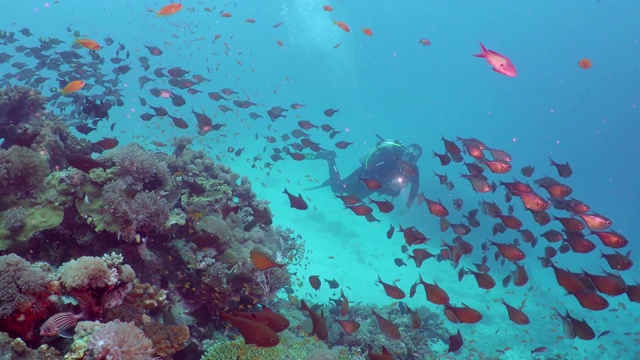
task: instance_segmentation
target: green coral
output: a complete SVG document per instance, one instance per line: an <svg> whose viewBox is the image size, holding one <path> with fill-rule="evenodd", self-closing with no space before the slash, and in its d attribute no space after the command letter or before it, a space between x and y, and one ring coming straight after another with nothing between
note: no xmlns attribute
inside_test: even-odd
<svg viewBox="0 0 640 360"><path fill-rule="evenodd" d="M118 231L126 226L123 220L110 211L105 211L106 206L102 198L102 191L99 187L89 183L83 188L88 200L82 199L76 199L75 204L80 215L86 218L96 226L95 231L98 232L105 230L116 234Z"/></svg>
<svg viewBox="0 0 640 360"><path fill-rule="evenodd" d="M17 231L12 232L4 226L0 227L0 250L4 250L11 245L12 241L26 241L34 234L39 231L53 228L61 224L64 214L63 208L53 204L48 204L41 206L29 206L26 202L23 207L27 209L24 220L24 226Z"/></svg>
<svg viewBox="0 0 640 360"><path fill-rule="evenodd" d="M263 348L252 345L245 344L243 340L220 342L216 343L212 342L208 345L205 353L200 360L226 360L239 358L244 359L277 360L299 360L306 359L308 354L320 351L331 351L326 344L314 338L307 338L301 339L289 337L282 337L278 345L274 347ZM333 351L334 359L339 360L352 360L357 358L352 356L346 351L339 352Z"/></svg>
<svg viewBox="0 0 640 360"><path fill-rule="evenodd" d="M202 186L206 189L204 194L201 196L190 196L186 194L182 196L182 204L191 209L198 210L203 210L207 209L211 206L216 205L232 197L232 189L224 181L202 177L198 177L193 181ZM201 211L205 213L209 211Z"/></svg>

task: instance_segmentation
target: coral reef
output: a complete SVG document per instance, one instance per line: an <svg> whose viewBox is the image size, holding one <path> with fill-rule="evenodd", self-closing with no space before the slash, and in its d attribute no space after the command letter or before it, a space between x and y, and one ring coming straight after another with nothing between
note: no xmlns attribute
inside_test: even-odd
<svg viewBox="0 0 640 360"><path fill-rule="evenodd" d="M291 274L283 267L260 272L249 260L249 250L258 248L279 263L297 263L304 256L304 240L289 230L274 226L268 203L257 199L248 179L235 173L227 166L217 163L202 151L192 150L190 137L175 139L172 155L156 154L136 144L121 145L92 159L90 142L79 139L70 132L65 121L44 111L39 93L22 88L12 88L0 93L0 121L11 121L10 132L3 128L4 149L0 150L0 185L3 196L0 202L0 249L15 253L0 257L0 283L5 291L0 294L0 330L17 339L0 344L1 351L31 353L39 346L38 354L54 359L60 354L43 343L47 343L66 353L68 359L109 358L136 353L142 358L198 358L203 353L202 342L227 328L217 319L220 310L238 308L251 309L258 304L269 304L275 312L291 306L276 298L279 291L291 284ZM47 319L60 312L71 312L83 320L77 325L74 343L36 336L39 326ZM285 340L301 349L323 353L340 354L315 341L291 337ZM47 261L36 267L28 261ZM17 118L7 119L8 114L19 114Z"/></svg>

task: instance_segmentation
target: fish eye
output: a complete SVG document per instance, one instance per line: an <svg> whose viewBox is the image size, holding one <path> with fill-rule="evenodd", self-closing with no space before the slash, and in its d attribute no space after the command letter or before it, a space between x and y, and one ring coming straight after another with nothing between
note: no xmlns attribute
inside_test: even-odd
<svg viewBox="0 0 640 360"><path fill-rule="evenodd" d="M500 64L500 67L504 67L505 65L504 64Z"/></svg>

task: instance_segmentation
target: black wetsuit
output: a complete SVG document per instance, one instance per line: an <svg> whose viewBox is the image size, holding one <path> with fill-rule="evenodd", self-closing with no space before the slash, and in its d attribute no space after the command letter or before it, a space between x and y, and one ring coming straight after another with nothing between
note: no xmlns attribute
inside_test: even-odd
<svg viewBox="0 0 640 360"><path fill-rule="evenodd" d="M333 160L329 161L329 167L330 177L328 181L332 189L335 193L353 195L363 199L375 192L393 197L397 197L404 186L410 185L411 189L407 200L406 207L410 208L418 193L419 183L419 169L413 164L416 174L412 176L402 173L399 161L406 149L405 147L393 145L389 146L378 147L373 154L369 156L366 166L362 165L345 178L341 180L339 172ZM382 188L375 190L369 190L359 178L376 180L382 184Z"/></svg>

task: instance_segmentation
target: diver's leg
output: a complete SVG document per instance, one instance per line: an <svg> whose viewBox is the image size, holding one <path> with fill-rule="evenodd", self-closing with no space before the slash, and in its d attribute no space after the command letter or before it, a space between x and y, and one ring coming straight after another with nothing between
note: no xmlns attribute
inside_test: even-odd
<svg viewBox="0 0 640 360"><path fill-rule="evenodd" d="M336 166L335 159L327 159L328 165L329 177L328 181L331 188L333 192L338 193L342 193L344 190L344 186L342 180L341 180L339 171Z"/></svg>

